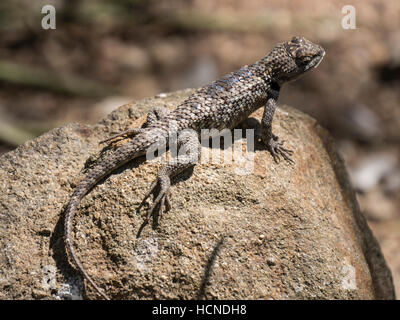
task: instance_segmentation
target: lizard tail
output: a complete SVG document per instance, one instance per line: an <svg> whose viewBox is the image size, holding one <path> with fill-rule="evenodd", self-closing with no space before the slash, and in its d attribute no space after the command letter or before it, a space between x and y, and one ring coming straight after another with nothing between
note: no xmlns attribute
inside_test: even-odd
<svg viewBox="0 0 400 320"><path fill-rule="evenodd" d="M111 300L103 291L103 290L99 288L93 280L87 273L84 268L82 264L78 258L75 250L73 246L71 236L72 226L72 222L81 199L84 196L76 192L75 191L67 207L66 211L65 220L64 239L67 253L74 267L81 273L85 280L87 280L94 289L106 300Z"/></svg>
<svg viewBox="0 0 400 320"><path fill-rule="evenodd" d="M88 172L85 178L79 183L70 199L65 212L64 229L64 238L66 250L69 258L73 265L99 294L106 300L110 300L110 298L100 289L89 275L88 275L79 259L73 246L72 239L73 219L74 221L75 214L82 198L101 180L113 171L127 162L144 154L149 147L155 142L157 141L157 137L149 138L150 135L140 134L132 141L127 143L120 148L112 155L105 159L98 165Z"/></svg>

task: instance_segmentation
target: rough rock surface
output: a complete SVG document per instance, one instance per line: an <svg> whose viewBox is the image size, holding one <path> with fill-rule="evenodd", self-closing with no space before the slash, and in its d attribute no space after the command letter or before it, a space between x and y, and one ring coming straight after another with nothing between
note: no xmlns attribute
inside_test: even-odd
<svg viewBox="0 0 400 320"><path fill-rule="evenodd" d="M284 162L275 165L270 154L260 146L256 145L254 167L251 173L243 175L242 164L203 163L175 178L172 193L173 208L155 225L143 225L146 206L137 213L137 208L161 164L138 160L124 166L95 187L83 200L75 221L75 247L90 276L114 299L189 299L193 298L248 299L393 299L394 291L391 276L377 243L359 210L342 161L337 155L331 137L313 119L289 107L282 106L277 111L273 125L274 132L286 141L286 146L295 150L294 167ZM187 90L125 105L112 113L99 124L92 126L73 124L53 130L2 156L0 162L0 299L45 299L82 298L83 286L80 276L67 264L62 235L63 212L74 187L84 175L85 169L113 150L97 143L112 133L137 125L143 120L140 116L154 105L164 105L173 108L191 92ZM89 286L86 295L94 299L98 297Z"/></svg>

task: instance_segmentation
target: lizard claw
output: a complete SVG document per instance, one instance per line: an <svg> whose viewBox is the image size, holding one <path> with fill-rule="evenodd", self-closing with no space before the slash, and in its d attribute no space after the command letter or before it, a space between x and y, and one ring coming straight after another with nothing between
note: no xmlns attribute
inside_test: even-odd
<svg viewBox="0 0 400 320"><path fill-rule="evenodd" d="M125 131L121 132L106 139L99 142L99 144L106 143L117 138L123 137L123 139L125 139L131 136L137 135L143 131L143 128L132 128Z"/></svg>
<svg viewBox="0 0 400 320"><path fill-rule="evenodd" d="M159 205L159 208L157 213L161 220L164 212L164 205L166 209L166 211L170 211L171 207L169 196L169 191L163 192L160 191L159 195L157 197L154 201L152 205L148 210L146 218L146 221L148 221L155 208Z"/></svg>
<svg viewBox="0 0 400 320"><path fill-rule="evenodd" d="M159 176L152 184L149 190L146 194L139 207L141 207L149 196L154 193L158 185L160 186L160 190L156 198L153 203L147 211L146 221L148 221L156 208L158 207L158 212L156 212L161 219L164 212L164 206L167 212L172 208L170 198L170 178L167 176Z"/></svg>
<svg viewBox="0 0 400 320"><path fill-rule="evenodd" d="M291 156L295 153L291 150L287 149L283 147L283 145L285 141L279 142L278 141L277 136L276 139L272 138L268 143L267 146L276 163L280 163L281 157L288 162L293 165L295 163L294 162L291 158Z"/></svg>

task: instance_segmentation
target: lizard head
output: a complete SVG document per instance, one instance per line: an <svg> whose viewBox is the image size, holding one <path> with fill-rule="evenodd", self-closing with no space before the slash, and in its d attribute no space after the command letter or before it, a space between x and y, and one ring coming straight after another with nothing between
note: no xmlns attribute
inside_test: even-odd
<svg viewBox="0 0 400 320"><path fill-rule="evenodd" d="M325 54L325 50L320 46L311 42L303 37L293 37L291 40L277 45L272 51L270 55L275 56L274 60L272 61L280 63L276 67L276 77L279 82L283 82L293 80L304 73L317 67L322 60Z"/></svg>

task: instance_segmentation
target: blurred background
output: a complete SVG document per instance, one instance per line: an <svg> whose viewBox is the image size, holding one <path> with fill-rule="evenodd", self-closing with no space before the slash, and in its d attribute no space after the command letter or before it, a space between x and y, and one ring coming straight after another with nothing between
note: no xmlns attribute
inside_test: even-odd
<svg viewBox="0 0 400 320"><path fill-rule="evenodd" d="M317 71L283 88L279 102L289 104L315 117L335 138L339 149L346 162L361 208L380 243L385 257L393 274L398 298L400 295L400 163L400 0L295 1L275 0L227 0L223 1L207 0L84 0L0 0L0 155L15 148L21 143L53 128L69 122L95 123L118 106L130 101L188 87L199 87L246 64L252 63L266 54L275 43L285 41L295 35L301 35L324 46L327 53ZM42 6L52 4L56 9L56 30L42 30ZM356 29L342 29L343 5L353 5L356 10Z"/></svg>

